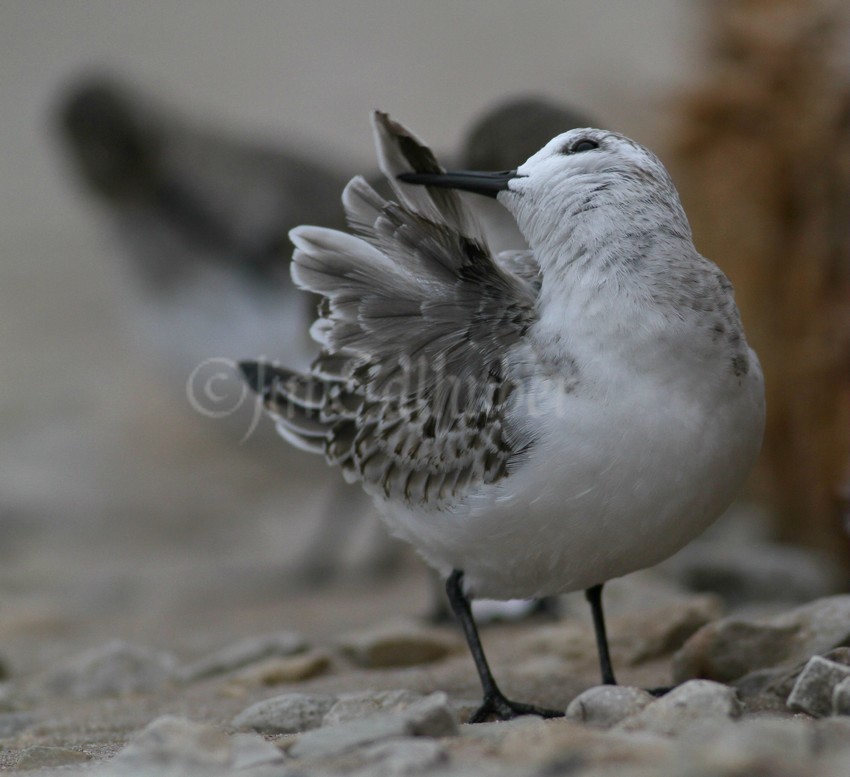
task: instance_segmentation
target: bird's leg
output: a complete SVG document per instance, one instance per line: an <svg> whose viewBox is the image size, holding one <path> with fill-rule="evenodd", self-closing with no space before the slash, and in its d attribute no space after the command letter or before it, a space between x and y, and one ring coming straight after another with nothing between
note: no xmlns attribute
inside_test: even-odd
<svg viewBox="0 0 850 777"><path fill-rule="evenodd" d="M603 585L599 584L585 590L585 594L591 608L597 645L598 654L603 685L617 685L611 662L602 605L602 591ZM646 689L653 697L660 697L671 691L672 687L665 686Z"/></svg>
<svg viewBox="0 0 850 777"><path fill-rule="evenodd" d="M562 717L565 712L546 709L532 705L513 702L506 698L497 685L486 659L468 599L462 589L463 572L455 569L446 581L446 590L451 607L461 624L481 682L483 693L483 704L470 718L469 723L481 722L493 716L503 720L514 718L521 715L532 714L548 718L553 717Z"/></svg>
<svg viewBox="0 0 850 777"><path fill-rule="evenodd" d="M585 596L591 608L602 680L602 685L617 685L611 662L602 605L602 594L603 584L599 584L585 590Z"/></svg>

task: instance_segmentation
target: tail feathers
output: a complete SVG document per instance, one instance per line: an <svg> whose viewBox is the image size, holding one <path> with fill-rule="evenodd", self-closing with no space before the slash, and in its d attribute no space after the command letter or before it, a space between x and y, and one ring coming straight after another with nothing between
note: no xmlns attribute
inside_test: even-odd
<svg viewBox="0 0 850 777"><path fill-rule="evenodd" d="M334 437L334 430L339 422L355 416L362 400L344 390L343 386L263 362L241 362L239 366L248 385L261 397L265 410L274 421L279 432L288 442L305 451L328 455L328 445Z"/></svg>
<svg viewBox="0 0 850 777"><path fill-rule="evenodd" d="M315 381L299 373L262 362L241 362L239 366L248 385L261 397L266 410L276 423L278 431L288 442L301 449L315 453L323 453L330 428L323 420L321 410L326 400L326 383Z"/></svg>

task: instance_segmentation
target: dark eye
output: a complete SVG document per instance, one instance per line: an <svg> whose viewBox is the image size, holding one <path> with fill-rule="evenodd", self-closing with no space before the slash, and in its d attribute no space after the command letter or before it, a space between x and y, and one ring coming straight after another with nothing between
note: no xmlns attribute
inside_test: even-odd
<svg viewBox="0 0 850 777"><path fill-rule="evenodd" d="M577 141L570 150L570 153L579 153L599 148L598 142L585 138Z"/></svg>

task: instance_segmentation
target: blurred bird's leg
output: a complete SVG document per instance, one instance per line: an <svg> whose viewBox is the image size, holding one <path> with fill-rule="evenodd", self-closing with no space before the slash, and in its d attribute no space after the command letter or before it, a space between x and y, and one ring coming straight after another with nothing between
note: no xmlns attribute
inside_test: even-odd
<svg viewBox="0 0 850 777"><path fill-rule="evenodd" d="M516 599L504 601L486 600L476 600L471 605L476 621L480 624L496 622L522 621L531 618L539 618L543 620L557 620L560 616L560 603L557 595L535 599ZM423 616L426 621L438 625L452 623L456 620L446 595L444 585L436 572L431 572L432 604L430 610Z"/></svg>
<svg viewBox="0 0 850 777"><path fill-rule="evenodd" d="M355 499L360 490L339 479L330 489L319 519L318 525L312 534L312 538L296 568L296 577L303 581L318 585L328 584L339 573L350 535L362 516L357 514L359 510L359 500ZM347 507L353 502L355 503L354 516Z"/></svg>
<svg viewBox="0 0 850 777"><path fill-rule="evenodd" d="M399 572L405 558L405 545L391 535L383 523L372 514L365 518L370 522L367 552L361 564L365 576L378 579L390 577ZM370 502L368 507L373 507ZM373 508L370 512L374 512Z"/></svg>

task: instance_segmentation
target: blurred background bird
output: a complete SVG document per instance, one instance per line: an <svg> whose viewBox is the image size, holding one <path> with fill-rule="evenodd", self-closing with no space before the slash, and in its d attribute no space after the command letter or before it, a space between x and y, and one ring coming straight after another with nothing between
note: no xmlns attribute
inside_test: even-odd
<svg viewBox="0 0 850 777"><path fill-rule="evenodd" d="M289 276L291 252L287 232L302 223L341 228L344 221L339 197L352 173L338 162L312 158L291 145L255 142L188 118L137 86L103 75L81 78L67 92L57 110L57 122L65 150L80 181L99 202L114 250L121 255L132 293L132 329L181 390L207 376L210 390L189 396L193 409L224 424L235 435L256 437L265 448L270 427L256 422L256 406L244 401L242 386L232 369L232 359L256 356L305 369L317 352L308 334L318 300L294 287ZM483 111L467 128L456 156L461 167L485 169L515 168L558 133L579 126L598 126L586 114L541 96L510 96ZM358 488L353 490L318 465L316 475L328 495L325 507L300 558L294 578L311 583L326 583L339 573L348 540L372 509ZM507 212L480 198L470 198L495 250L520 249L526 245ZM399 566L406 551L375 524L361 568L370 575L390 574ZM525 604L505 605L478 605L482 616L507 617L548 609ZM444 617L442 586L437 588L435 618Z"/></svg>

